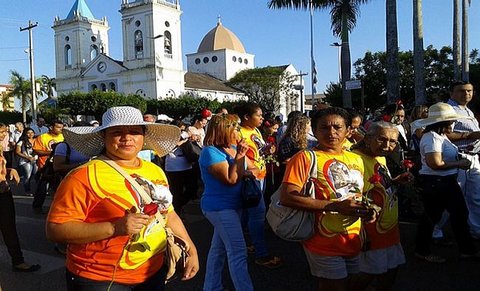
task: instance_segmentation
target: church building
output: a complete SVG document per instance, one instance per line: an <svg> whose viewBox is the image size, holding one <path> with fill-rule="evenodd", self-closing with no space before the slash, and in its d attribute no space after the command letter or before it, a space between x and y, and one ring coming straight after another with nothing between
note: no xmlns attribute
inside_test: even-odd
<svg viewBox="0 0 480 291"><path fill-rule="evenodd" d="M223 83L241 70L255 68L254 55L247 53L242 43L235 34L223 26L219 18L215 27L207 33L201 42L196 53L187 54L187 73L183 68L183 59L180 15L182 14L178 0L123 0L120 7L122 31L123 60L116 60L109 56L109 24L106 18L96 19L85 0L76 0L65 19L55 18L53 27L55 34L56 86L58 94L66 93L75 90L85 92L96 90L122 92L126 94L137 94L146 98L156 99L173 98L185 94L223 101L232 101L246 98L242 92Z"/></svg>

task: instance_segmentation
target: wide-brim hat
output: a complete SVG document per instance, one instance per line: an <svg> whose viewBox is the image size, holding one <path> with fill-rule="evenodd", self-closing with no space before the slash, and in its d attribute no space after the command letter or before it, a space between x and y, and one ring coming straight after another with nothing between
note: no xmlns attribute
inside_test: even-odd
<svg viewBox="0 0 480 291"><path fill-rule="evenodd" d="M457 114L453 107L447 103L439 102L429 107L428 117L424 119L415 120L415 124L420 127L424 127L430 125L440 122L447 121L454 121L460 119L473 119L473 117L466 116Z"/></svg>
<svg viewBox="0 0 480 291"><path fill-rule="evenodd" d="M145 126L144 145L143 149L150 149L155 151L157 155L161 157L167 154L173 150L180 138L180 130L177 126L163 124L144 122L142 113L136 108L127 106L111 107L102 115L102 125L97 127L79 127L65 128L63 132L66 142L76 150L85 155L91 157L99 155L105 147L104 138L102 131L108 128L118 126L133 126L138 125Z"/></svg>

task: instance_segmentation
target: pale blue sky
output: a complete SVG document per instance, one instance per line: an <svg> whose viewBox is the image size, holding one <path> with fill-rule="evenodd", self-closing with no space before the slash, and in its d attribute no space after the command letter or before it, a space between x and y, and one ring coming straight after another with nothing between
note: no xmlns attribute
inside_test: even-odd
<svg viewBox="0 0 480 291"><path fill-rule="evenodd" d="M180 0L182 11L182 37L183 55L195 52L204 35L216 25L217 15L221 16L223 25L237 35L242 42L247 52L255 55L255 65L259 67L274 65L293 64L297 70L309 73L305 79L306 92L310 93L310 34L309 15L307 11L284 10L270 10L267 6L268 0ZM11 70L17 70L28 79L29 73L28 56L23 50L28 47L28 33L19 31L20 26L25 27L30 19L39 24L34 30L35 68L36 77L43 74L55 77L54 43L52 26L55 16L66 17L75 0L49 0L43 1L25 0L21 1L0 0L0 84L8 83ZM366 51L379 51L385 49L385 0L371 0L370 4L362 5L358 23L351 35L350 43L352 62L363 56ZM338 81L338 50L329 44L339 41L332 34L330 28L330 17L328 11L316 11L314 15L315 60L317 65L318 79L317 92L322 92L329 81ZM424 46L432 44L437 48L452 44L452 0L424 0ZM86 0L95 17L99 19L106 15L110 26L110 56L118 60L122 60L121 27L119 8L122 0ZM401 50L412 50L412 0L397 0L399 36L399 45ZM473 0L470 10L470 39L469 48L480 48L480 1ZM184 57L184 68L187 63Z"/></svg>

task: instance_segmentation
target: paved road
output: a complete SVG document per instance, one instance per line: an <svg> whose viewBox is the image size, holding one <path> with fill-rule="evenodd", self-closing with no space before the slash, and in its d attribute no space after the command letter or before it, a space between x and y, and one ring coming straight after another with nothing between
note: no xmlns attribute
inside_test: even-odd
<svg viewBox="0 0 480 291"><path fill-rule="evenodd" d="M64 275L64 258L55 252L52 243L46 241L44 234L45 215L34 215L31 211L32 198L18 195L15 200L19 233L26 260L30 263L38 263L42 265L41 271L32 274L18 273L11 272L10 259L2 242L0 246L0 283L4 291L30 290L35 291L51 290L60 291L65 290ZM480 290L480 262L469 262L459 261L455 258L458 254L455 248L448 249L437 247L433 249L448 258L448 263L440 265L434 265L422 262L414 258L413 253L415 229L416 224L401 224L402 241L407 257L407 263L400 268L394 290L426 290L430 291L457 290ZM285 261L285 266L276 270L268 270L254 264L253 257L249 258L249 268L256 290L303 290L307 291L316 289L314 279L310 276L303 252L299 244L282 241L276 238L271 232L267 230L267 239L272 253L281 256ZM186 225L199 250L201 266L205 266L206 257L212 232L210 225L203 217L199 209L198 201L194 201L186 206ZM167 290L201 290L204 276L204 269L195 278L187 282L173 282L167 285ZM228 270L223 273L228 290L235 290L228 279Z"/></svg>

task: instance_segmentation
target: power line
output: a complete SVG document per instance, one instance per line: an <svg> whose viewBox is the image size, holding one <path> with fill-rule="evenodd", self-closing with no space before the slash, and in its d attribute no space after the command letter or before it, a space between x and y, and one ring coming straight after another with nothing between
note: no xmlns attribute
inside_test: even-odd
<svg viewBox="0 0 480 291"><path fill-rule="evenodd" d="M29 60L26 58L22 58L24 59L14 59L4 60L0 60L0 62L9 62L16 61L20 61Z"/></svg>
<svg viewBox="0 0 480 291"><path fill-rule="evenodd" d="M0 47L0 49L13 49L28 48L25 46L18 46L14 47Z"/></svg>

